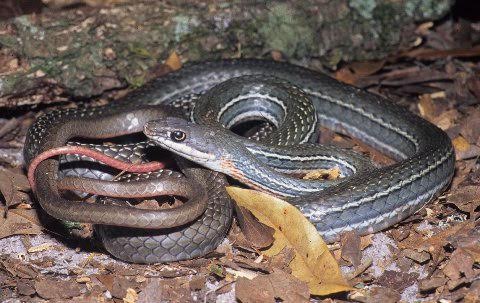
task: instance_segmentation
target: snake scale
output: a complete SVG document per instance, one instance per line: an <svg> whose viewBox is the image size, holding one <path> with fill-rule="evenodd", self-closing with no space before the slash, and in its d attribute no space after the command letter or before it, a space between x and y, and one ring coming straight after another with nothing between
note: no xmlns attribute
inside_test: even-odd
<svg viewBox="0 0 480 303"><path fill-rule="evenodd" d="M107 250L116 256L127 261L149 263L191 258L211 251L221 240L228 230L232 215L232 206L225 192L226 179L220 172L229 174L247 184L274 194L280 189L312 222L327 241L336 241L342 232L354 230L361 234L376 232L401 221L418 210L447 186L453 176L455 155L450 139L442 130L405 109L381 97L339 82L327 76L305 68L285 63L253 59L233 59L190 64L180 70L154 80L120 100L101 107L70 109L51 112L39 118L28 132L24 153L27 164L41 152L62 145L81 129L85 131L81 136L105 137L141 131L146 123L145 132L155 143L219 172L193 167L183 168L184 174L202 181L210 197L205 213L193 222L164 230L143 229L152 219L150 214L144 217L136 215L125 221L125 207L118 206L118 212L110 210L111 205L76 203L51 198L59 193L55 183L58 176L58 160L50 159L41 163L37 170L36 193L41 206L50 214L61 219L80 220L107 225L99 229ZM397 160L395 164L380 168L363 168L362 160L347 152L340 156L336 156L337 149L324 148L321 155L310 154L308 147L294 151L272 145L275 134L255 145L244 142L244 147L233 144L242 140L208 123L200 128L193 127L157 109L154 105L196 108L188 102L200 95L216 100L222 96L228 99L222 103L214 101L212 106L216 109L205 114L216 115L219 122L228 127L248 119L254 113L280 128L279 120L291 121L282 116L286 111L281 102L265 93L221 89L224 82L236 83L241 76L252 77L271 77L298 89L297 97L305 96L312 101L315 114L307 114L313 124L318 123L335 131L355 137ZM240 174L235 168L241 163L233 162L227 167L206 163L198 153L206 144L219 150L209 150L210 155L245 148L260 161L279 171L295 171L294 166L322 156L325 163L343 164L343 171L347 177L331 184L318 182L305 186L270 170L243 163L244 169ZM179 150L171 146L176 139L171 133L198 136L198 140ZM309 136L295 138L295 143L307 143L316 130L305 129ZM294 136L297 120L282 133L289 139ZM101 208L95 210L96 217L89 214L92 206ZM274 100L267 107L260 99ZM247 99L243 107L237 105L239 99ZM58 135L66 129L73 130L68 134ZM189 118L196 121L195 110ZM289 192L289 188L300 189L296 192ZM122 156L118 148L113 154ZM241 156L234 151L233 156Z"/></svg>

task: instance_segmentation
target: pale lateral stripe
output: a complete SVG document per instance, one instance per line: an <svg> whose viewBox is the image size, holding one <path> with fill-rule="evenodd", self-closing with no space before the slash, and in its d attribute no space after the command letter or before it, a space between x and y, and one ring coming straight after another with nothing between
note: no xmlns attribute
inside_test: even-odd
<svg viewBox="0 0 480 303"><path fill-rule="evenodd" d="M279 99L276 97L260 93L250 93L245 95L241 95L237 97L232 99L226 103L224 105L219 111L217 114L217 121L221 121L221 118L226 111L231 107L240 102L244 100L254 98L261 99L265 99L277 104L278 105L282 108L284 113L287 113L287 108L284 103L284 102Z"/></svg>
<svg viewBox="0 0 480 303"><path fill-rule="evenodd" d="M328 231L321 231L321 235L325 238L337 235L341 233L354 230L368 226L378 223L382 221L386 218L392 218L398 214L402 213L418 203L420 201L424 200L448 184L449 180L442 183L423 194L415 199L408 202L390 212L387 212L379 216L346 226L327 230ZM322 220L322 216L317 215L319 214L311 215L305 214L308 218L314 222L317 221ZM427 199L424 203L425 204L429 202Z"/></svg>
<svg viewBox="0 0 480 303"><path fill-rule="evenodd" d="M343 211L350 208L356 207L367 202L373 201L380 197L385 196L396 190L400 189L406 185L411 183L417 179L425 175L439 166L448 159L452 155L452 151L450 151L432 165L430 165L423 170L419 173L413 175L408 178L401 181L395 184L384 191L378 192L371 196L363 198L357 201L354 201L350 203L343 204L342 206L329 208L328 210L321 212L317 210L320 215L325 215L330 214L336 212Z"/></svg>
<svg viewBox="0 0 480 303"><path fill-rule="evenodd" d="M336 99L330 96L321 93L306 89L303 90L307 93L326 100L330 102L334 103L352 110L371 120L381 125L386 128L391 130L403 136L413 143L418 151L419 145L418 141L414 135L410 134L387 122L381 119L376 117L372 114L364 111L363 109L356 107L352 104L346 103L339 99Z"/></svg>
<svg viewBox="0 0 480 303"><path fill-rule="evenodd" d="M338 158L331 156L320 155L320 154L313 156L290 156L267 152L262 150L258 150L246 147L251 153L256 154L260 154L266 157L278 159L283 160L308 161L316 161L320 160L332 162L340 164L348 168L356 174L357 169L355 166L348 162Z"/></svg>
<svg viewBox="0 0 480 303"><path fill-rule="evenodd" d="M295 197L298 195L293 195L287 194L283 192L274 190L275 189L271 189L271 187L267 187L257 182L252 179L249 179L251 183L255 184L259 187L266 189L267 191L276 193L284 197ZM267 177L268 181L277 185L289 188L287 187L292 185L281 182L277 179L273 178L270 178L267 174ZM320 189L311 187L312 188L302 188L303 193L304 192L311 193L315 193L320 191ZM295 189L298 190L298 188Z"/></svg>
<svg viewBox="0 0 480 303"><path fill-rule="evenodd" d="M396 149L392 146L388 145L381 141L369 135L355 127L349 124L342 122L337 119L321 114L317 115L322 118L320 120L331 121L336 124L339 124L343 126L347 129L351 130L355 133L361 133L364 138L367 138L368 141L381 148L382 149L387 150L392 154L396 155L401 159L405 159L409 157L404 153L397 149Z"/></svg>
<svg viewBox="0 0 480 303"><path fill-rule="evenodd" d="M283 197L288 197L292 198L297 196L294 195L291 195L287 194L284 192L275 190L269 187L264 186L263 184L250 181L251 183L256 184L254 185L258 188L261 188L267 192L270 193Z"/></svg>
<svg viewBox="0 0 480 303"><path fill-rule="evenodd" d="M307 143L310 139L314 133L316 128L316 125L318 121L318 119L317 115L314 115L314 120L310 127L309 131L305 134L305 137L300 141L301 145L303 143Z"/></svg>
<svg viewBox="0 0 480 303"><path fill-rule="evenodd" d="M240 121L248 117L256 116L257 117L263 117L266 119L276 127L280 126L279 125L279 121L276 118L276 117L267 112L261 111L249 111L238 115L229 121L227 125L225 126L228 130L229 129L235 125Z"/></svg>

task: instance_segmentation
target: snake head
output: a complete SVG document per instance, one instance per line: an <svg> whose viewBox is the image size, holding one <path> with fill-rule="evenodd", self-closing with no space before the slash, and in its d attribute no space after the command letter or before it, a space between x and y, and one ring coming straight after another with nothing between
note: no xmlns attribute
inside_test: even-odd
<svg viewBox="0 0 480 303"><path fill-rule="evenodd" d="M219 138L228 138L229 136L227 131L219 127L211 126L204 126L192 123L180 118L169 117L163 119L150 121L144 126L144 134L158 145L183 157L213 170L222 171L221 166L222 161L225 160L225 155L228 155L225 150L225 141Z"/></svg>

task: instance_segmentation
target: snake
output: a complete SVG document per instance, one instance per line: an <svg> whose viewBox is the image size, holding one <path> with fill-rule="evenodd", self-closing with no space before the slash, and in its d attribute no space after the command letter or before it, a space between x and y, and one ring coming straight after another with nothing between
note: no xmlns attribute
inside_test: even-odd
<svg viewBox="0 0 480 303"><path fill-rule="evenodd" d="M448 186L454 173L455 153L449 137L439 128L404 108L382 97L340 82L324 74L294 64L258 59L224 59L190 64L177 71L152 81L117 101L101 107L88 107L55 111L40 117L28 131L24 152L27 164L44 151L66 143L73 135L58 134L66 129L85 130L84 136L94 133L97 137L101 125L100 137L143 131L152 141L146 145L159 145L211 170L194 167L186 168L200 174L192 177L202 181L210 197L205 213L192 222L166 230L153 230L145 229L148 222L125 222L125 208L114 213L110 209L111 205L93 205L52 200L52 195L58 198L58 160L49 159L39 164L36 174L36 195L42 207L55 217L105 224L101 232L109 252L127 261L144 263L185 259L205 254L221 242L231 221L232 205L224 190L227 183L222 174L227 174L255 188L286 197L301 210L328 242L337 241L342 233L353 230L360 234L374 233L399 222L416 212ZM339 152L338 148L314 146L311 142L317 133L319 124L340 133L354 137L396 160L395 164L384 167L376 167L351 152ZM262 119L271 123L278 131L253 144L227 132L217 124L228 128L253 119ZM344 177L337 181L300 181L282 173L310 170L319 162L326 166L340 166ZM164 105L183 109L189 122L157 111L153 105ZM310 99L314 109L302 108L296 112L284 103L285 94L304 104ZM108 209L107 215L97 212L97 218L89 213L92 206ZM204 99L208 105L198 107L195 100ZM58 127L67 123L70 127Z"/></svg>

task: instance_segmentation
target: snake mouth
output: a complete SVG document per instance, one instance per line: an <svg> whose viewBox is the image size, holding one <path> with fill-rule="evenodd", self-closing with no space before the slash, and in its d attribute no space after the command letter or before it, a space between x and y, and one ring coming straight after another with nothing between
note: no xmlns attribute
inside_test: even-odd
<svg viewBox="0 0 480 303"><path fill-rule="evenodd" d="M178 155L200 164L205 164L212 161L216 161L215 155L207 152L203 152L189 145L184 142L174 142L171 137L172 130L164 129L162 127L158 127L155 121L150 121L145 124L144 129L144 134L158 145Z"/></svg>
<svg viewBox="0 0 480 303"><path fill-rule="evenodd" d="M149 122L147 122L144 127L144 131L143 131L146 136L153 139L154 138L159 137L159 133L156 126L155 127L155 122L151 121Z"/></svg>

